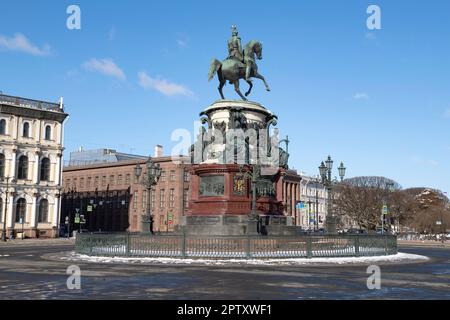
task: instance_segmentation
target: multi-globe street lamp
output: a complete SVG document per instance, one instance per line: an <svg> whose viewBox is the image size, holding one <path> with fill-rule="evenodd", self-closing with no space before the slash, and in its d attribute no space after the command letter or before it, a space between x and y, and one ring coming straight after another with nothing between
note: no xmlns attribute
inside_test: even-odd
<svg viewBox="0 0 450 320"><path fill-rule="evenodd" d="M146 224L149 224L149 230L151 234L154 234L153 229L153 224L154 220L153 216L151 212L151 192L152 188L156 185L161 175L161 170L160 165L153 162L151 157L149 157L146 164L147 170L146 174L143 178L140 183L146 188L147 194L146 214L142 216L142 229L145 233L146 228ZM138 162L135 168L135 175L138 181L142 173L142 168Z"/></svg>
<svg viewBox="0 0 450 320"><path fill-rule="evenodd" d="M328 195L327 207L326 224L326 231L329 233L336 233L336 219L332 211L332 191L334 182L332 179L332 173L333 161L329 155L325 162L322 161L319 167L319 172L322 180L322 184L326 187ZM346 169L342 161L338 169L339 175L342 183L344 178Z"/></svg>

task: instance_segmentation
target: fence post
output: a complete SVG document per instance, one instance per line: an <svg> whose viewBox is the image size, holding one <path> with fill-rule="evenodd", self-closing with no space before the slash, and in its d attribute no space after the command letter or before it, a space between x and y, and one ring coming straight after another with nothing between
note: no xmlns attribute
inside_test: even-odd
<svg viewBox="0 0 450 320"><path fill-rule="evenodd" d="M129 257L130 255L130 232L127 232L126 235L126 256Z"/></svg>
<svg viewBox="0 0 450 320"><path fill-rule="evenodd" d="M182 258L186 258L186 235L185 230L183 230L182 245Z"/></svg>
<svg viewBox="0 0 450 320"><path fill-rule="evenodd" d="M354 242L355 252L355 256L358 257L360 256L359 247L359 235L357 235L359 234L355 235Z"/></svg>
<svg viewBox="0 0 450 320"><path fill-rule="evenodd" d="M307 235L307 258L312 258L312 237L309 235Z"/></svg>
<svg viewBox="0 0 450 320"><path fill-rule="evenodd" d="M251 252L250 247L251 249L250 242L251 240L249 239L251 239L249 235L247 236L246 247L246 258L249 259L251 258Z"/></svg>

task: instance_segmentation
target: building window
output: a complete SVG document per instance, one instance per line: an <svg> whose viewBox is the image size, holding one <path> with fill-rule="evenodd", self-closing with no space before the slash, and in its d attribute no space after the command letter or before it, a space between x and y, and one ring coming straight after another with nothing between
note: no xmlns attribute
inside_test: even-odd
<svg viewBox="0 0 450 320"><path fill-rule="evenodd" d="M138 203L138 193L139 192L135 191L133 197L133 209L137 209Z"/></svg>
<svg viewBox="0 0 450 320"><path fill-rule="evenodd" d="M26 207L26 200L23 198L21 198L17 201L16 206L16 212L15 221L16 223L20 223L22 218L22 223L26 222L25 221Z"/></svg>
<svg viewBox="0 0 450 320"><path fill-rule="evenodd" d="M1 135L5 135L6 133L6 120L4 119L0 119L0 133Z"/></svg>
<svg viewBox="0 0 450 320"><path fill-rule="evenodd" d="M184 182L189 182L190 178L190 176L189 172L186 172L185 170L184 175Z"/></svg>
<svg viewBox="0 0 450 320"><path fill-rule="evenodd" d="M151 195L151 201L150 205L152 209L155 208L156 194L155 196L156 191L154 190L152 190Z"/></svg>
<svg viewBox="0 0 450 320"><path fill-rule="evenodd" d="M118 185L122 185L122 176L123 175L119 174L117 179L117 183Z"/></svg>
<svg viewBox="0 0 450 320"><path fill-rule="evenodd" d="M165 171L161 171L160 181L162 182L166 182L166 173Z"/></svg>
<svg viewBox="0 0 450 320"><path fill-rule="evenodd" d="M171 182L175 181L175 172L176 171L172 170L170 172L170 181L173 181Z"/></svg>
<svg viewBox="0 0 450 320"><path fill-rule="evenodd" d="M77 186L77 182L78 182L77 178L73 178L72 189L76 190Z"/></svg>
<svg viewBox="0 0 450 320"><path fill-rule="evenodd" d="M109 183L111 187L112 185L113 187L115 180L115 176L114 175L110 175Z"/></svg>
<svg viewBox="0 0 450 320"><path fill-rule="evenodd" d="M0 154L0 178L3 178L5 175L5 158L4 154Z"/></svg>
<svg viewBox="0 0 450 320"><path fill-rule="evenodd" d="M48 124L45 128L45 140L51 140L51 126L49 125Z"/></svg>
<svg viewBox="0 0 450 320"><path fill-rule="evenodd" d="M99 176L95 176L94 183L94 187L97 188L98 188L99 184Z"/></svg>
<svg viewBox="0 0 450 320"><path fill-rule="evenodd" d="M84 180L85 182L84 177L81 177L80 180L80 189L83 189L84 187Z"/></svg>
<svg viewBox="0 0 450 320"><path fill-rule="evenodd" d="M165 229L165 217L164 215L160 215L160 226L159 231L161 231Z"/></svg>
<svg viewBox="0 0 450 320"><path fill-rule="evenodd" d="M174 189L170 189L169 194L169 208L174 208L175 204L175 198Z"/></svg>
<svg viewBox="0 0 450 320"><path fill-rule="evenodd" d="M142 209L146 209L147 207L147 202L148 192L146 191L142 193Z"/></svg>
<svg viewBox="0 0 450 320"><path fill-rule="evenodd" d="M128 185L130 185L130 174L126 174L125 180L125 184Z"/></svg>
<svg viewBox="0 0 450 320"><path fill-rule="evenodd" d="M188 203L189 204L188 200L189 200L188 196L189 194L189 190L184 190L183 193L183 204L184 208L188 208L189 207Z"/></svg>
<svg viewBox="0 0 450 320"><path fill-rule="evenodd" d="M92 179L92 177L88 177L87 180L86 187L89 188L91 187Z"/></svg>
<svg viewBox="0 0 450 320"><path fill-rule="evenodd" d="M137 217L135 214L132 219L132 229L135 230L137 229Z"/></svg>
<svg viewBox="0 0 450 320"><path fill-rule="evenodd" d="M24 122L23 127L23 131L22 136L24 137L28 137L30 136L29 129L30 131L30 126L28 122Z"/></svg>
<svg viewBox="0 0 450 320"><path fill-rule="evenodd" d="M23 155L19 158L18 171L18 179L27 179L28 177L28 157Z"/></svg>
<svg viewBox="0 0 450 320"><path fill-rule="evenodd" d="M48 200L44 199L43 199L40 201L39 208L38 223L47 223L48 221L48 209L49 205L48 204Z"/></svg>
<svg viewBox="0 0 450 320"><path fill-rule="evenodd" d="M43 181L49 181L50 179L50 159L48 158L44 158L41 160L40 171L40 180Z"/></svg>
<svg viewBox="0 0 450 320"><path fill-rule="evenodd" d="M105 187L106 185L107 177L106 176L102 176L102 180L101 183L102 187Z"/></svg>
<svg viewBox="0 0 450 320"><path fill-rule="evenodd" d="M166 190L162 189L160 191L160 209L163 209L165 205L165 191Z"/></svg>

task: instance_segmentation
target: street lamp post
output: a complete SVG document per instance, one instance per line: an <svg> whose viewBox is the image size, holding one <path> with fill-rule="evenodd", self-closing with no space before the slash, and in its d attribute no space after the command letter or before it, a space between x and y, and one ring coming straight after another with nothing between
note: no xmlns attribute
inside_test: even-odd
<svg viewBox="0 0 450 320"><path fill-rule="evenodd" d="M381 217L381 233L383 236L384 232L385 222L386 215L387 215L389 211L388 206L388 195L386 195L386 198L383 204L382 212ZM386 185L388 194L393 188L395 183L391 182L387 182Z"/></svg>
<svg viewBox="0 0 450 320"><path fill-rule="evenodd" d="M10 177L5 177L6 183L5 200L5 204L3 220L2 239L2 241L6 242L6 223L7 213L9 190L9 181Z"/></svg>
<svg viewBox="0 0 450 320"><path fill-rule="evenodd" d="M325 162L322 161L319 167L319 172L322 179L322 182L326 188L328 192L327 210L326 223L326 231L329 233L336 233L336 224L335 217L332 211L332 186L333 188L332 173L333 161L329 155ZM338 169L340 178L342 183L345 174L346 169L342 161Z"/></svg>
<svg viewBox="0 0 450 320"><path fill-rule="evenodd" d="M149 230L151 234L154 234L153 229L153 223L154 219L151 210L150 201L151 203L151 191L152 187L156 185L160 177L161 173L161 169L159 164L154 164L151 157L149 157L146 164L147 170L146 174L141 182L142 185L146 188L147 194L147 199L146 214L142 216L143 232L146 228L143 226L148 223L149 225ZM142 169L139 163L137 163L135 169L135 175L138 181L142 173Z"/></svg>

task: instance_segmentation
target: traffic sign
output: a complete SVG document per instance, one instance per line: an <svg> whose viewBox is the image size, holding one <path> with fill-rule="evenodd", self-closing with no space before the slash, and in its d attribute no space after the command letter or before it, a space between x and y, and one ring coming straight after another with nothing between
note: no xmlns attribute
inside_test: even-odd
<svg viewBox="0 0 450 320"><path fill-rule="evenodd" d="M383 215L387 215L388 213L388 209L387 205L383 205L382 212Z"/></svg>
<svg viewBox="0 0 450 320"><path fill-rule="evenodd" d="M87 211L88 212L92 212L93 205L92 207L92 205L88 205L87 208L86 212Z"/></svg>
<svg viewBox="0 0 450 320"><path fill-rule="evenodd" d="M80 215L77 213L75 217L75 221L73 221L77 224L81 223L80 222Z"/></svg>

